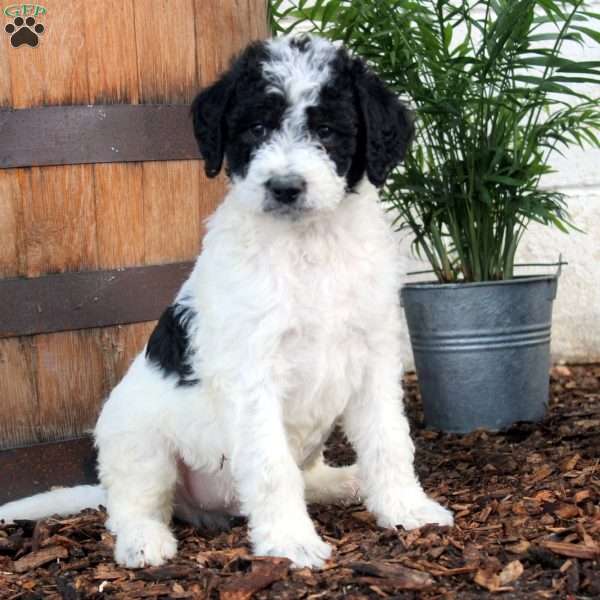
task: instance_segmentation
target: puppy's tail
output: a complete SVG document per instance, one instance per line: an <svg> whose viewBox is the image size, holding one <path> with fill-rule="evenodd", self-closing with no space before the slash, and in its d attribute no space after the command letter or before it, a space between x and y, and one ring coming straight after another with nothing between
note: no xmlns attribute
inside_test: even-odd
<svg viewBox="0 0 600 600"><path fill-rule="evenodd" d="M106 491L99 485L81 485L68 488L60 488L11 502L0 506L0 519L9 522L20 519L35 520L54 515L64 516L76 513L85 508L96 508L101 504L106 505Z"/></svg>

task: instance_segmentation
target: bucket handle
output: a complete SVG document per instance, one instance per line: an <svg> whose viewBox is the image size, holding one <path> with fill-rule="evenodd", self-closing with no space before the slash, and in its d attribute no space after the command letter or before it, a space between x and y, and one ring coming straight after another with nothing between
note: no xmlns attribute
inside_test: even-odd
<svg viewBox="0 0 600 600"><path fill-rule="evenodd" d="M555 300L557 292L557 282L562 273L562 266L570 264L566 261L563 262L562 253L558 256L558 261L549 263L520 263L513 265L516 267L556 267L556 271L554 275L554 279L549 299L551 301ZM407 272L405 276L411 276L425 274L435 273L434 270L429 269L427 270L423 270ZM403 302L401 298L401 304L403 307Z"/></svg>
<svg viewBox="0 0 600 600"><path fill-rule="evenodd" d="M543 262L539 263L516 263L513 267L557 267L555 275L558 279L562 273L562 266L570 264L568 262L562 260L562 254L559 254L558 261L554 262L546 263ZM430 268L426 270L411 271L404 274L407 276L411 276L425 274L432 274L436 272Z"/></svg>

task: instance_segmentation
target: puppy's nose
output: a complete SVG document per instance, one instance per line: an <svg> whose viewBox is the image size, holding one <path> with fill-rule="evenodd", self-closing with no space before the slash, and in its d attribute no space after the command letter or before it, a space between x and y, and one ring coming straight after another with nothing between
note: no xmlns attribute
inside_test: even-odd
<svg viewBox="0 0 600 600"><path fill-rule="evenodd" d="M298 199L306 187L306 182L301 176L295 175L290 175L286 176L278 176L270 178L267 182L266 185L272 196L278 203L289 205L294 204Z"/></svg>

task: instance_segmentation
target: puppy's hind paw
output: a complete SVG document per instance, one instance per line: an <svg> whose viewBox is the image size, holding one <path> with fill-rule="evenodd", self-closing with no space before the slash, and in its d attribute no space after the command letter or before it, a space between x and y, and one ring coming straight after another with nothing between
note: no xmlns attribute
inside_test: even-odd
<svg viewBox="0 0 600 600"><path fill-rule="evenodd" d="M321 462L304 473L305 485L305 497L308 503L335 504L345 505L360 502L360 486L357 465L353 465L341 467L332 467Z"/></svg>
<svg viewBox="0 0 600 600"><path fill-rule="evenodd" d="M325 562L330 558L332 550L331 546L325 542L314 532L301 537L296 535L286 535L282 532L276 535L261 541L254 544L254 551L256 555L285 557L291 559L293 568L319 568L323 567Z"/></svg>
<svg viewBox="0 0 600 600"><path fill-rule="evenodd" d="M452 526L454 521L452 512L421 492L397 502L393 509L377 513L377 522L381 527L390 528L394 528L399 525L403 526L406 530L410 530L418 528L428 524L435 524L443 526Z"/></svg>
<svg viewBox="0 0 600 600"><path fill-rule="evenodd" d="M128 568L136 568L162 565L166 561L174 557L177 551L177 543L174 536L166 525L157 521L145 520L130 523L116 531L117 536L115 550L115 559L117 563Z"/></svg>

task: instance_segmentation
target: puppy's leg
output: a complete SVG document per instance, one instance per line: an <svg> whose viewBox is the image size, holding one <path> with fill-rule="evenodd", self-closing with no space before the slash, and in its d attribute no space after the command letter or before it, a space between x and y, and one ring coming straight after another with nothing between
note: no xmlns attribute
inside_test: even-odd
<svg viewBox="0 0 600 600"><path fill-rule="evenodd" d="M347 435L357 451L361 491L367 507L376 517L380 526L387 527L403 526L408 530L430 523L453 525L452 513L428 497L423 490L414 471L414 446L409 433L409 425L402 405L401 368L394 336L387 336L387 343L377 343L377 348L383 348L381 353L373 352L366 372L362 390L350 402L344 415L344 425Z"/></svg>
<svg viewBox="0 0 600 600"><path fill-rule="evenodd" d="M317 534L306 508L302 475L291 453L286 435L281 408L276 391L266 382L261 382L238 397L239 429L232 459L232 466L243 513L248 516L251 540L254 552L259 555L282 556L290 558L296 567L320 567L330 555L332 549Z"/></svg>
<svg viewBox="0 0 600 600"><path fill-rule="evenodd" d="M168 526L171 517L173 492L176 480L176 463L168 444L162 437L149 431L115 434L105 437L96 436L99 450L99 472L101 481L107 492L108 528L116 535L115 560L120 564L130 568L161 565L176 554L177 546L176 541Z"/></svg>
<svg viewBox="0 0 600 600"><path fill-rule="evenodd" d="M359 501L359 489L358 468L356 464L342 467L333 467L326 464L321 455L315 463L303 471L306 501L310 503L332 504L339 503L350 503Z"/></svg>

